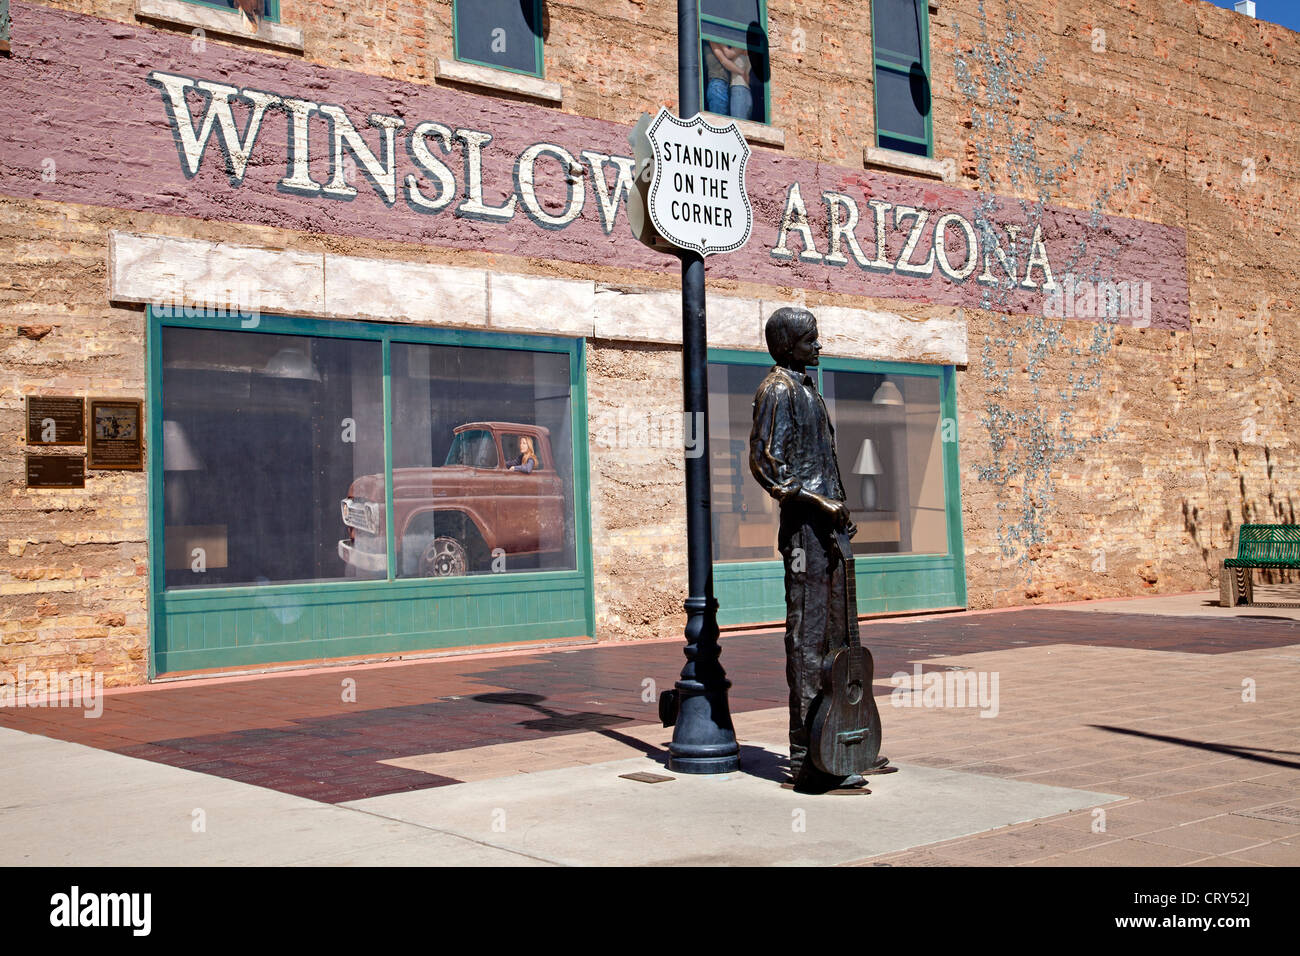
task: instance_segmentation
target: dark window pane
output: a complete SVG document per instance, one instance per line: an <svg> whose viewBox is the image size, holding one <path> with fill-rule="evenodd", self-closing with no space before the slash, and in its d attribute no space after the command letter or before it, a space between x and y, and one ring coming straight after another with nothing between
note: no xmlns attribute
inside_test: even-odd
<svg viewBox="0 0 1300 956"><path fill-rule="evenodd" d="M930 108L928 82L918 68L910 74L904 74L888 69L876 68L876 80L877 128L883 134L887 133L920 139L923 144L926 137L926 118Z"/></svg>
<svg viewBox="0 0 1300 956"><path fill-rule="evenodd" d="M701 0L700 7L700 12L703 17L721 19L741 24L758 23L765 28L761 12L759 0Z"/></svg>
<svg viewBox="0 0 1300 956"><path fill-rule="evenodd" d="M927 0L874 0L872 25L876 56L906 65L921 61L921 26L919 4Z"/></svg>
<svg viewBox="0 0 1300 956"><path fill-rule="evenodd" d="M456 54L459 59L540 75L541 67L538 57L537 39L542 35L536 0L458 0L455 5L456 29Z"/></svg>
<svg viewBox="0 0 1300 956"><path fill-rule="evenodd" d="M379 342L169 327L162 334L163 487L165 575L168 588L327 580L354 576L340 554L340 504L355 476L382 472L384 457L381 350ZM382 521L382 476L365 497L379 509L360 503L362 519Z"/></svg>

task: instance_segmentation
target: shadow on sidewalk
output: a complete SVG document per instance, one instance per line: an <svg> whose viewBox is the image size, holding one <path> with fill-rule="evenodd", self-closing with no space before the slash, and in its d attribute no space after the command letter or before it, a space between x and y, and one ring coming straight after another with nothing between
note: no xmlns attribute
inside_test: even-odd
<svg viewBox="0 0 1300 956"><path fill-rule="evenodd" d="M1290 756L1300 756L1297 752L1196 741L1185 738L1150 733L1127 728L1090 724L1093 728L1210 751L1287 768L1300 769L1300 762L1290 761L1261 755L1264 754L1282 754Z"/></svg>
<svg viewBox="0 0 1300 956"><path fill-rule="evenodd" d="M498 704L511 704L527 708L543 715L540 719L521 720L519 726L542 732L583 731L596 733L639 752L666 768L670 755L666 749L612 729L609 725L628 722L631 718L592 712L565 714L542 705L547 698L538 694L522 692L495 692L473 696L473 700L481 703ZM787 779L787 757L758 746L741 744L740 749L741 772L770 781L783 782Z"/></svg>

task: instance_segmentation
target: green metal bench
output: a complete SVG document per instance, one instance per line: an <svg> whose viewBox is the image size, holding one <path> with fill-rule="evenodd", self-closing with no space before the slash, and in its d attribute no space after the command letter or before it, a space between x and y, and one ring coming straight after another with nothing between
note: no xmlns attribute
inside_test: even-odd
<svg viewBox="0 0 1300 956"><path fill-rule="evenodd" d="M1300 525L1278 525L1244 524L1237 530L1237 556L1223 560L1220 578L1221 606L1230 607L1253 603L1252 569L1300 569Z"/></svg>

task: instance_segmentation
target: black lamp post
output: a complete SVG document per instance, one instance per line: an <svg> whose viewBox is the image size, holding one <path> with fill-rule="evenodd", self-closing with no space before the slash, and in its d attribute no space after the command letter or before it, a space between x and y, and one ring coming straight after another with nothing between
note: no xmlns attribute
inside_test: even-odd
<svg viewBox="0 0 1300 956"><path fill-rule="evenodd" d="M709 463L705 270L702 254L681 249L682 272L684 409L697 440L695 457L685 457L687 516L688 584L685 665L676 684L674 737L670 746L670 769L683 773L727 773L739 770L739 749L732 724L726 692L730 685L720 662L719 633L712 579L712 541ZM681 118L688 119L700 112L700 44L698 0L678 0L679 38L679 106Z"/></svg>

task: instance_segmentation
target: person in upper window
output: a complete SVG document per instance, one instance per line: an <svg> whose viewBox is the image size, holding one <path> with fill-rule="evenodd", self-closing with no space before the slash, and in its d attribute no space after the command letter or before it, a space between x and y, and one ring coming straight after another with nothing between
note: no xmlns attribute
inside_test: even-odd
<svg viewBox="0 0 1300 956"><path fill-rule="evenodd" d="M512 459L508 466L508 470L530 473L540 465L533 446L532 439L522 435L519 439L519 455Z"/></svg>
<svg viewBox="0 0 1300 956"><path fill-rule="evenodd" d="M724 116L729 115L730 103L729 82L729 72L718 57L716 51L721 45L711 42L705 42L703 46L703 65L706 77L705 98L705 109L709 112Z"/></svg>
<svg viewBox="0 0 1300 956"><path fill-rule="evenodd" d="M729 75L729 93L727 110L723 112L731 117L747 120L751 118L753 107L753 95L750 87L751 61L746 51L742 48L716 43L710 43L716 56Z"/></svg>

